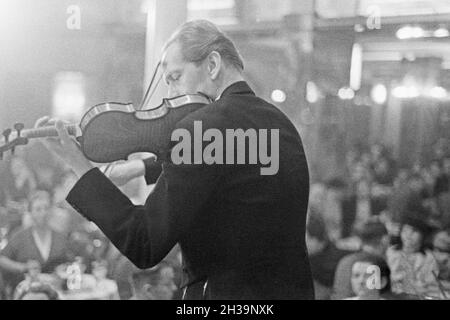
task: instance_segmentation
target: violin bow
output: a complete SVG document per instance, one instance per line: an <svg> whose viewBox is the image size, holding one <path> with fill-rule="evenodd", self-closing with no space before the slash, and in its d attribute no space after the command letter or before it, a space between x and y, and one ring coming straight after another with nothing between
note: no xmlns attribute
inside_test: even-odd
<svg viewBox="0 0 450 320"><path fill-rule="evenodd" d="M159 61L156 66L151 79L149 86L148 86L143 98L143 99L140 104L138 110L142 110L146 103L153 95L156 90L156 88L158 85L162 77L162 74L158 81L156 85L155 84L155 89L150 93L151 90L155 79L159 69L161 65L161 61Z"/></svg>

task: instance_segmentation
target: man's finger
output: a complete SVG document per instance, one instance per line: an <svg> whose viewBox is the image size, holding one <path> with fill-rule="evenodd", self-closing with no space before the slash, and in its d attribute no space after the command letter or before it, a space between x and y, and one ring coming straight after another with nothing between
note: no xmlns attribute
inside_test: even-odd
<svg viewBox="0 0 450 320"><path fill-rule="evenodd" d="M58 138L48 138L46 139L41 140L41 141L48 150L55 156L63 160L66 153L67 152L61 144L60 139Z"/></svg>
<svg viewBox="0 0 450 320"><path fill-rule="evenodd" d="M78 148L79 149L81 150L81 147L80 142L75 138L77 137L71 136L70 137L71 140Z"/></svg>
<svg viewBox="0 0 450 320"><path fill-rule="evenodd" d="M67 145L68 145L73 142L72 141L68 132L64 125L64 124L61 120L57 120L56 123L56 128L58 132L58 135L61 140L61 143Z"/></svg>
<svg viewBox="0 0 450 320"><path fill-rule="evenodd" d="M71 123L65 120L58 119L52 118L50 118L48 122L49 125L56 125L56 122L59 121L63 123L64 124L69 124Z"/></svg>
<svg viewBox="0 0 450 320"><path fill-rule="evenodd" d="M55 150L62 147L61 146L59 138L47 138L45 139L41 139L40 142L48 149L53 152L57 151Z"/></svg>
<svg viewBox="0 0 450 320"><path fill-rule="evenodd" d="M53 137L49 137L43 140L43 141L47 142L53 145L54 144L60 145L60 139L58 138Z"/></svg>
<svg viewBox="0 0 450 320"><path fill-rule="evenodd" d="M48 125L48 122L50 118L49 116L46 116L39 118L35 123L34 127L37 128L42 127Z"/></svg>

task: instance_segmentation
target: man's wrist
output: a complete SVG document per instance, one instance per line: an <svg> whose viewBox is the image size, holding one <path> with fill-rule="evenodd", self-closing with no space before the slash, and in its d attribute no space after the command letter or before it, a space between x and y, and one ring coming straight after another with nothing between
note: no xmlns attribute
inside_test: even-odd
<svg viewBox="0 0 450 320"><path fill-rule="evenodd" d="M80 178L89 171L95 167L92 164L88 163L83 163L85 164L74 167L73 168L74 173L76 174L78 178Z"/></svg>
<svg viewBox="0 0 450 320"><path fill-rule="evenodd" d="M26 263L22 263L19 268L19 272L23 274L27 273L28 271L28 264Z"/></svg>

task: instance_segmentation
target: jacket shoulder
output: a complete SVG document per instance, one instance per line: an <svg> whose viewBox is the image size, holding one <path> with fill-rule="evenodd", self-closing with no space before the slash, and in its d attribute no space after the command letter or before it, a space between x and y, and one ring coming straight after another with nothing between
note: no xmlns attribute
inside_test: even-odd
<svg viewBox="0 0 450 320"><path fill-rule="evenodd" d="M187 115L187 116L176 123L176 128L182 128L190 130L194 129L193 128L194 122L198 121L202 123L202 127L205 129L212 128L220 128L224 123L228 119L223 109L223 105L218 101L216 101Z"/></svg>

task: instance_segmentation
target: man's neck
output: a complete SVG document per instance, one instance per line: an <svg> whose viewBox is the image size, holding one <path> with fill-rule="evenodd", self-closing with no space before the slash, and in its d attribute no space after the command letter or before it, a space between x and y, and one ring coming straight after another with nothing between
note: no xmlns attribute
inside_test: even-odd
<svg viewBox="0 0 450 320"><path fill-rule="evenodd" d="M40 239L42 239L48 236L50 232L50 229L45 226L34 226L33 230L34 230L37 235L38 235Z"/></svg>
<svg viewBox="0 0 450 320"><path fill-rule="evenodd" d="M224 78L222 79L221 83L217 88L216 93L213 98L216 100L220 98L225 90L230 86L235 83L240 81L244 81L244 79L242 75L237 71L232 70L234 71L232 71L228 73L225 72Z"/></svg>

